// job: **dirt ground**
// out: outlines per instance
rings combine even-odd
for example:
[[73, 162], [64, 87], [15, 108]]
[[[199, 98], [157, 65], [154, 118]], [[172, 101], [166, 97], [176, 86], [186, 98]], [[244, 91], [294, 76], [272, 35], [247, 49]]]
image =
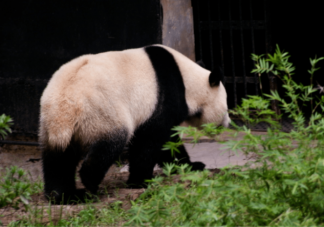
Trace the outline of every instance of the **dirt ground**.
[[[122, 173], [108, 174], [103, 181], [100, 186], [99, 193], [99, 201], [94, 202], [93, 205], [99, 208], [107, 206], [112, 203], [116, 201], [121, 201], [123, 209], [129, 209], [131, 205], [130, 201], [138, 198], [146, 189], [129, 189], [125, 187], [129, 174], [127, 171]], [[31, 196], [32, 197], [30, 203], [31, 207], [35, 209], [42, 210], [43, 216], [42, 220], [45, 226], [49, 222], [50, 218], [53, 221], [72, 216], [76, 215], [79, 211], [85, 208], [86, 204], [68, 205], [52, 205], [50, 210], [51, 210], [50, 216], [47, 211], [49, 207], [48, 202], [42, 192]], [[0, 210], [0, 215], [3, 215], [0, 219], [5, 227], [7, 225], [12, 221], [20, 220], [23, 217], [33, 216], [32, 212], [26, 212], [25, 208], [22, 205], [19, 209], [15, 209], [10, 207], [5, 207]], [[77, 188], [85, 188], [80, 181], [77, 181]], [[155, 175], [161, 174], [161, 171], [155, 171]]]
[[[30, 204], [32, 208], [30, 211], [26, 211], [23, 205], [16, 209], [9, 207], [0, 208], [1, 221], [4, 226], [7, 226], [10, 222], [20, 220], [24, 217], [34, 218], [36, 216], [32, 211], [38, 210], [38, 219], [45, 225], [51, 221], [55, 223], [57, 221], [63, 218], [66, 218], [74, 216], [79, 213], [82, 209], [86, 208], [87, 204], [65, 205], [51, 205], [51, 207], [42, 192], [31, 196]], [[123, 172], [121, 173], [107, 174], [103, 181], [100, 185], [98, 195], [99, 200], [91, 204], [98, 208], [109, 207], [111, 203], [118, 201], [122, 201], [122, 208], [126, 210], [131, 209], [131, 201], [136, 199], [146, 190], [145, 188], [139, 189], [130, 189], [125, 187], [130, 172]], [[153, 175], [164, 175], [161, 170], [155, 170]], [[217, 174], [221, 171], [218, 169], [210, 170], [211, 174]], [[77, 188], [84, 188], [81, 182], [77, 180]], [[176, 175], [173, 181], [176, 182], [180, 179]], [[49, 214], [48, 210], [52, 211]]]
[[[130, 189], [126, 188], [126, 184], [129, 174], [127, 164], [120, 167], [113, 165], [109, 170], [100, 186], [99, 197], [100, 201], [94, 203], [95, 206], [104, 207], [116, 201], [122, 201], [122, 206], [125, 210], [130, 208], [130, 201], [138, 198], [146, 189]], [[188, 142], [185, 145], [192, 161], [200, 161], [206, 164], [206, 168], [212, 170], [212, 172], [218, 172], [220, 168], [229, 165], [242, 165], [252, 159], [242, 154], [235, 155], [232, 151], [225, 149], [224, 145], [214, 140], [207, 139], [202, 138], [199, 143], [194, 146]], [[0, 176], [5, 170], [5, 168], [15, 165], [25, 170], [29, 173], [31, 181], [42, 179], [41, 160], [41, 153], [38, 147], [30, 146], [5, 145], [0, 148]], [[51, 220], [56, 220], [77, 214], [80, 210], [84, 209], [86, 205], [82, 204], [74, 205], [68, 205], [64, 206], [60, 205], [51, 205], [51, 214], [49, 215], [46, 211], [48, 207], [48, 203], [42, 194], [32, 195], [31, 205], [35, 208], [42, 210], [44, 226]], [[17, 210], [7, 207], [0, 210], [0, 219], [5, 226], [12, 221], [21, 219], [21, 217], [31, 215], [31, 212], [26, 212], [23, 206]], [[36, 141], [35, 138], [11, 138], [11, 140]], [[157, 169], [153, 172], [156, 176], [162, 174], [161, 169]], [[227, 140], [228, 135], [222, 135], [221, 141]], [[83, 185], [77, 181], [77, 188], [83, 188]]]

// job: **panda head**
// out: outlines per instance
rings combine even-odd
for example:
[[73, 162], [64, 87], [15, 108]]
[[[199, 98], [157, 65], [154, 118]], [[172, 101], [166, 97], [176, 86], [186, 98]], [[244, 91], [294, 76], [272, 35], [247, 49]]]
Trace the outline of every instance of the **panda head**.
[[221, 81], [221, 77], [222, 73], [218, 67], [219, 70], [211, 72], [204, 69], [199, 72], [204, 75], [199, 77], [203, 81], [204, 85], [198, 92], [197, 90], [195, 95], [200, 98], [194, 98], [201, 102], [197, 103], [195, 108], [190, 111], [190, 104], [189, 107], [189, 116], [185, 122], [191, 125], [199, 128], [202, 124], [209, 123], [214, 123], [217, 125], [221, 125], [225, 127], [228, 127], [231, 121], [228, 113], [227, 98], [227, 94], [224, 86]]
[[159, 46], [165, 49], [172, 54], [180, 70], [185, 88], [185, 96], [188, 108], [188, 116], [184, 123], [197, 127], [199, 127], [203, 124], [208, 123], [213, 123], [227, 127], [231, 121], [228, 114], [227, 95], [225, 88], [221, 82], [222, 70], [217, 66], [217, 70], [212, 72], [206, 69], [202, 61], [194, 62], [190, 59], [179, 52], [169, 47], [161, 45], [154, 45]]

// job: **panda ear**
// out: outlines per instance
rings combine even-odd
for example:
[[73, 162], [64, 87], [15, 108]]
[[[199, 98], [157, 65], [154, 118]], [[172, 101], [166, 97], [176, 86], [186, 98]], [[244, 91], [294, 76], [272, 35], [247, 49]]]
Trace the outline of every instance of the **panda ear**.
[[221, 80], [223, 73], [222, 75], [222, 71], [220, 67], [216, 67], [216, 68], [217, 69], [212, 72], [211, 73], [209, 77], [209, 83], [211, 87], [218, 86], [219, 86], [219, 84]]
[[203, 68], [206, 68], [204, 63], [201, 59], [196, 62], [196, 63]]

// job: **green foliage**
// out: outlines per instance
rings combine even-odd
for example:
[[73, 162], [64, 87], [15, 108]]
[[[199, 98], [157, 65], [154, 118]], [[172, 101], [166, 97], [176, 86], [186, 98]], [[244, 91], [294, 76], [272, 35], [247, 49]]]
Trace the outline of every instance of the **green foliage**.
[[122, 162], [121, 157], [119, 157], [118, 160], [115, 161], [115, 163], [117, 166], [118, 167], [122, 167], [123, 165], [123, 160]]
[[0, 139], [1, 137], [3, 138], [8, 134], [6, 133], [11, 133], [10, 125], [11, 127], [13, 123], [12, 124], [13, 120], [9, 117], [11, 116], [5, 116], [7, 115], [4, 114], [0, 115]]
[[[147, 190], [140, 197], [137, 201], [132, 201], [132, 208], [126, 212], [120, 207], [120, 202], [110, 207], [98, 209], [93, 206], [89, 206], [77, 215], [66, 220], [60, 219], [56, 225], [52, 222], [47, 225], [74, 226], [124, 225], [129, 226], [256, 226], [324, 226], [324, 118], [317, 110], [324, 110], [324, 98], [320, 97], [315, 100], [311, 95], [316, 91], [312, 84], [314, 74], [318, 69], [315, 64], [324, 58], [311, 59], [311, 65], [310, 76], [311, 84], [307, 86], [294, 82], [292, 78], [295, 68], [289, 61], [289, 53], [281, 52], [278, 45], [275, 54], [266, 56], [251, 55], [255, 63], [255, 69], [251, 72], [256, 72], [261, 77], [263, 73], [272, 73], [281, 80], [286, 91], [286, 99], [281, 98], [277, 92], [273, 91], [269, 94], [263, 94], [262, 97], [254, 96], [242, 100], [242, 104], [231, 113], [243, 118], [246, 123], [244, 127], [235, 127], [243, 133], [243, 138], [225, 142], [225, 146], [234, 151], [242, 151], [246, 153], [254, 153], [257, 160], [240, 166], [222, 168], [220, 174], [212, 174], [207, 170], [200, 172], [191, 172], [189, 165], [178, 166], [174, 164], [167, 164], [163, 170], [166, 177], [159, 176], [151, 180]], [[213, 124], [205, 124], [201, 130], [191, 127], [173, 127], [176, 132], [172, 135], [187, 136], [192, 137], [192, 142], [196, 143], [203, 136], [215, 137], [226, 129], [217, 127]], [[282, 108], [294, 121], [294, 129], [289, 134], [279, 130], [278, 117], [270, 108], [270, 100], [277, 100]], [[256, 124], [262, 121], [271, 125], [265, 135], [255, 135], [247, 126]], [[301, 105], [314, 101], [310, 118], [306, 120]], [[174, 153], [183, 142], [168, 142], [163, 149]], [[29, 220], [16, 225], [40, 225]]]
[[[174, 137], [178, 136], [181, 138], [187, 137], [191, 137], [192, 139], [191, 143], [197, 143], [202, 136], [206, 136], [211, 137], [218, 140], [217, 135], [218, 135], [226, 130], [224, 127], [217, 126], [213, 123], [208, 123], [210, 124], [203, 124], [201, 130], [200, 130], [195, 127], [190, 126], [186, 127], [180, 126], [175, 126], [172, 130], [176, 132], [170, 136]], [[170, 151], [172, 156], [174, 157], [176, 152], [180, 153], [178, 147], [184, 144], [184, 142], [180, 139], [177, 140], [179, 141], [175, 142], [170, 141], [164, 144], [162, 150], [169, 151]]]
[[[323, 214], [324, 210], [324, 145], [323, 141], [312, 141], [307, 138], [303, 139], [286, 133], [274, 132], [270, 129], [268, 135], [256, 136], [252, 134], [246, 135], [239, 145], [231, 143], [227, 144], [233, 149], [245, 149], [248, 142], [250, 147], [256, 146], [254, 152], [258, 152], [259, 158], [255, 165], [248, 164], [242, 167], [230, 168], [224, 168], [221, 173], [213, 176], [207, 171], [197, 172], [179, 171], [182, 167], [178, 167], [179, 181], [174, 182], [172, 176], [164, 179], [160, 177], [153, 179], [148, 189], [133, 206], [130, 211], [131, 218], [127, 223], [128, 225], [179, 226], [216, 226], [221, 225], [234, 226], [297, 225], [317, 225], [324, 224]], [[164, 170], [167, 175], [173, 171], [169, 167]]]
[[10, 223], [9, 226], [13, 227], [16, 226], [44, 226], [44, 222], [48, 226], [109, 226], [121, 226], [126, 218], [128, 218], [127, 213], [123, 210], [121, 206], [122, 202], [117, 201], [106, 206], [98, 208], [90, 203], [90, 200], [85, 206], [79, 213], [72, 217], [62, 218], [62, 213], [64, 212], [64, 208], [61, 204], [61, 210], [60, 217], [55, 219], [44, 220], [44, 214], [46, 211], [51, 218], [51, 206], [46, 208], [42, 207], [41, 209], [37, 208], [31, 209], [32, 213], [28, 216], [24, 216], [21, 220], [15, 221]]
[[[170, 136], [172, 136], [173, 137], [179, 135], [180, 138], [183, 138], [185, 136], [192, 137], [194, 143], [197, 143], [199, 139], [205, 134], [196, 128], [191, 126], [186, 127], [180, 126], [176, 126], [172, 129], [177, 132]], [[177, 142], [174, 142], [170, 141], [164, 144], [162, 150], [170, 151], [172, 156], [174, 157], [175, 156], [175, 152], [180, 153], [180, 152], [178, 149], [179, 146], [183, 145], [183, 141], [179, 139]], [[213, 126], [209, 126], [209, 130], [211, 127]]]
[[[233, 115], [239, 116], [245, 123], [246, 126], [254, 126], [260, 122], [264, 122], [268, 123], [271, 127], [278, 128], [280, 127], [278, 121], [280, 118], [274, 111], [270, 109], [270, 100], [267, 100], [260, 96], [249, 96], [248, 95], [249, 99], [242, 98], [242, 104], [237, 106], [238, 107], [233, 110], [228, 111]], [[236, 126], [234, 122], [232, 124]]]
[[39, 190], [40, 184], [32, 185], [30, 181], [27, 177], [25, 171], [15, 166], [10, 167], [12, 168], [7, 168], [5, 176], [0, 180], [0, 208], [7, 206], [11, 206], [17, 209], [21, 202], [27, 209], [29, 203], [30, 195], [34, 192]]
[[[22, 206], [24, 207], [26, 211], [30, 211], [30, 196], [34, 194], [39, 193], [43, 191], [43, 181], [39, 179], [35, 182], [31, 182], [26, 172], [22, 169], [15, 166], [11, 166], [10, 168], [6, 168], [5, 174], [0, 175], [0, 208], [4, 208], [11, 207], [18, 209]], [[1, 219], [2, 215], [0, 212], [0, 227], [1, 225]]]
[[169, 141], [163, 145], [162, 151], [163, 150], [170, 150], [172, 157], [175, 157], [175, 152], [180, 153], [179, 149], [178, 148], [179, 146], [183, 144], [184, 143], [180, 140], [176, 142]]
[[209, 123], [207, 124], [203, 124], [201, 129], [197, 129], [196, 127], [188, 126], [189, 127], [176, 126], [171, 130], [175, 131], [175, 133], [171, 135], [173, 137], [178, 135], [181, 138], [187, 137], [191, 137], [192, 139], [191, 143], [197, 143], [201, 137], [206, 136], [211, 137], [216, 139], [218, 137], [215, 137], [226, 130], [224, 127], [220, 126], [216, 126], [215, 123]]
[[[289, 56], [287, 52], [281, 52], [281, 51], [278, 45], [273, 55], [269, 54], [267, 59], [263, 58], [263, 56], [252, 55], [252, 58], [255, 62], [255, 69], [251, 71], [257, 73], [260, 75], [265, 72], [272, 73], [283, 82], [283, 86], [286, 90], [286, 98], [284, 99], [280, 97], [277, 91], [271, 91], [271, 94], [264, 95], [271, 100], [277, 100], [280, 104], [281, 108], [288, 116], [294, 120], [295, 130], [305, 136], [311, 135], [317, 138], [324, 125], [322, 115], [316, 112], [316, 111], [319, 106], [323, 112], [324, 108], [324, 96], [318, 97], [315, 101], [315, 107], [313, 107], [313, 99], [312, 94], [318, 90], [314, 89], [312, 83], [315, 71], [317, 71], [316, 64], [324, 58], [320, 58], [310, 59], [311, 66], [311, 70], [307, 71], [310, 73], [310, 85], [297, 84], [292, 78], [295, 68], [292, 63], [289, 62]], [[307, 103], [311, 103], [311, 111], [312, 115], [307, 123], [306, 119], [300, 106], [306, 105]], [[317, 130], [316, 134], [313, 130]]]
[[85, 209], [80, 211], [78, 215], [68, 220], [61, 219], [57, 224], [57, 225], [62, 226], [94, 226], [96, 221], [97, 210], [93, 207], [89, 206], [89, 207]]
[[[207, 124], [203, 124], [202, 127], [202, 132], [204, 136], [212, 137], [213, 138], [217, 139], [217, 135], [219, 135], [226, 130], [224, 127], [220, 126], [216, 126], [215, 123], [209, 123]], [[195, 142], [194, 140], [193, 142]]]
[[[168, 178], [158, 177], [152, 180], [149, 188], [133, 206], [129, 212], [132, 216], [126, 225], [181, 226], [216, 226], [220, 225], [233, 226], [299, 226], [324, 225], [324, 219], [324, 121], [323, 116], [315, 110], [320, 107], [324, 111], [324, 97], [316, 98], [310, 119], [307, 121], [300, 106], [313, 101], [312, 94], [316, 91], [311, 84], [307, 86], [294, 82], [292, 78], [295, 68], [289, 61], [289, 53], [281, 52], [278, 46], [275, 53], [264, 58], [264, 56], [252, 55], [252, 59], [256, 62], [255, 69], [251, 72], [256, 72], [260, 77], [264, 73], [272, 73], [283, 81], [283, 86], [286, 90], [286, 99], [281, 98], [278, 93], [274, 91], [261, 97], [249, 95], [249, 99], [243, 99], [242, 104], [232, 112], [245, 120], [247, 126], [264, 121], [271, 125], [265, 135], [256, 135], [245, 126], [236, 128], [243, 132], [243, 138], [226, 142], [225, 146], [231, 150], [257, 154], [257, 160], [243, 166], [223, 168], [220, 174], [212, 175], [207, 171], [199, 172], [187, 172], [185, 167], [167, 166], [164, 171]], [[278, 125], [278, 117], [270, 108], [270, 100], [277, 100], [282, 108], [295, 122], [293, 131], [286, 133], [280, 131]], [[208, 133], [191, 128], [174, 127], [178, 135], [190, 135], [195, 143], [202, 135], [218, 133], [209, 127]], [[310, 61], [312, 68], [309, 72], [312, 78], [316, 69], [316, 63], [324, 58], [315, 59]], [[177, 169], [180, 176], [180, 180], [175, 180], [172, 169]]]
[[202, 136], [204, 136], [204, 134], [199, 130], [195, 127], [190, 126], [186, 127], [179, 126], [175, 126], [172, 130], [177, 132], [172, 135], [173, 136], [179, 135], [180, 139], [181, 138], [185, 137], [183, 136], [192, 137], [192, 141], [193, 143], [197, 143]]

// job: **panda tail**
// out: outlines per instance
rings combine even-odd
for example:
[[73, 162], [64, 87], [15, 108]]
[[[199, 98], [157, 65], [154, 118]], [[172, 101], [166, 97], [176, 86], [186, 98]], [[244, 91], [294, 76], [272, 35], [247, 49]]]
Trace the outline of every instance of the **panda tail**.
[[[64, 92], [60, 91], [62, 90], [57, 91], [56, 87], [50, 85], [51, 81], [44, 92], [41, 101], [41, 105], [39, 131], [39, 141], [42, 146], [49, 146], [49, 147], [64, 151], [70, 143], [75, 132], [79, 121], [82, 114], [82, 105], [77, 102], [71, 102]], [[68, 63], [56, 72], [57, 75], [63, 74], [76, 75], [81, 68], [88, 63], [88, 56], [82, 56]]]
[[41, 119], [39, 131], [39, 142], [42, 147], [50, 147], [56, 150], [59, 150], [64, 151], [70, 143], [72, 139], [72, 137], [74, 133], [75, 126], [74, 122], [62, 121], [62, 119], [61, 118], [58, 122], [46, 121], [42, 121], [42, 119]]

